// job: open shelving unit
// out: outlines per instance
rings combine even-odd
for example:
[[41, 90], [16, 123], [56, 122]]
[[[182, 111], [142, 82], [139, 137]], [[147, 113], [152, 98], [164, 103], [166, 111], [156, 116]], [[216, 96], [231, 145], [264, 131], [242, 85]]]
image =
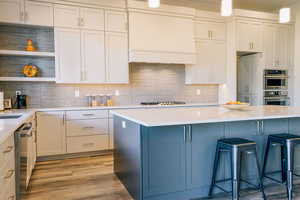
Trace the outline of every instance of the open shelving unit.
[[[55, 82], [55, 66], [54, 29], [45, 27], [31, 27], [8, 24], [0, 24], [0, 82]], [[22, 71], [22, 67], [28, 64], [36, 65], [39, 69], [38, 77], [25, 77]], [[32, 39], [34, 45], [37, 49], [37, 51], [25, 51], [28, 39]]]
[[9, 50], [0, 50], [0, 55], [13, 56], [24, 56], [41, 57], [55, 57], [55, 53], [53, 52], [33, 52], [25, 51]]

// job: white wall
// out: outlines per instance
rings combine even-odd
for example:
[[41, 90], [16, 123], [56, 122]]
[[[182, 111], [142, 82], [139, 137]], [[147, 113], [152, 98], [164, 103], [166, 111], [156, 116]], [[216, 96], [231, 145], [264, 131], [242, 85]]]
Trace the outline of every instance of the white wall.
[[295, 26], [295, 45], [294, 66], [294, 79], [292, 88], [294, 88], [293, 95], [294, 93], [294, 105], [296, 106], [300, 106], [300, 92], [299, 88], [300, 84], [300, 2], [298, 2], [298, 3], [292, 6], [292, 11], [296, 21]]

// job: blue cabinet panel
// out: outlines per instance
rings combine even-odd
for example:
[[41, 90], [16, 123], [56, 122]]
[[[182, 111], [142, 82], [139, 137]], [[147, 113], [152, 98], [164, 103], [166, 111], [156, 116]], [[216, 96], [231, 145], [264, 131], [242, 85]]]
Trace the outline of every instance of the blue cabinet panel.
[[[207, 193], [208, 188], [210, 184], [213, 171], [213, 166], [216, 147], [218, 139], [224, 138], [224, 125], [225, 124], [221, 123], [205, 124], [192, 125], [190, 130], [188, 139], [187, 144], [187, 185], [188, 189], [193, 189], [197, 188], [202, 189]], [[218, 178], [224, 178], [224, 167], [221, 160], [219, 168], [219, 174]]]
[[143, 191], [144, 197], [148, 196], [171, 193], [174, 192], [185, 191], [186, 187], [186, 139], [185, 126], [167, 126], [163, 127], [154, 127], [148, 128], [143, 134], [143, 159]]

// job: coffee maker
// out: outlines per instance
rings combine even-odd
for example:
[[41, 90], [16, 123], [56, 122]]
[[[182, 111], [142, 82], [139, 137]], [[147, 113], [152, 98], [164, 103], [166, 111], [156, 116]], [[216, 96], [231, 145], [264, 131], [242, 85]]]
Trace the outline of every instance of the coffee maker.
[[15, 104], [17, 109], [26, 109], [27, 105], [27, 95], [19, 94], [16, 95], [16, 100]]

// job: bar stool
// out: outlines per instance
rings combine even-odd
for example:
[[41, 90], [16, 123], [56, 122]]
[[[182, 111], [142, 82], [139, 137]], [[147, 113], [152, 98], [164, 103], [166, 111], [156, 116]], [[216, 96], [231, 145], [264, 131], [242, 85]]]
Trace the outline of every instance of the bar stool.
[[[292, 200], [293, 186], [293, 176], [300, 176], [296, 174], [294, 174], [294, 151], [295, 145], [299, 145], [300, 143], [300, 136], [289, 134], [284, 134], [286, 133], [282, 134], [278, 134], [270, 135], [269, 134], [265, 153], [263, 165], [262, 179], [267, 178], [278, 183], [282, 184], [286, 183], [288, 198], [288, 200]], [[276, 172], [272, 172], [266, 173], [266, 167], [268, 159], [270, 148], [270, 147], [274, 145], [275, 144], [280, 145], [281, 149], [281, 170]], [[267, 175], [276, 173], [281, 171], [281, 181], [275, 179]]]
[[[212, 198], [213, 191], [215, 187], [216, 187], [225, 192], [230, 194], [230, 192], [224, 189], [217, 184], [222, 182], [231, 181], [232, 185], [232, 200], [239, 200], [240, 184], [242, 182], [244, 182], [251, 186], [252, 186], [261, 191], [263, 199], [265, 199], [265, 195], [263, 186], [262, 181], [261, 173], [258, 159], [257, 155], [256, 142], [240, 138], [228, 138], [226, 139], [222, 139], [218, 140], [217, 145], [214, 163], [213, 170], [213, 174], [208, 196]], [[257, 170], [259, 182], [258, 186], [251, 183], [245, 180], [241, 180], [241, 162], [243, 153], [248, 153], [253, 152], [255, 156], [256, 160]], [[230, 153], [231, 165], [231, 178], [227, 179], [220, 180], [216, 180], [217, 171], [219, 165], [220, 155], [222, 152], [226, 152]]]

